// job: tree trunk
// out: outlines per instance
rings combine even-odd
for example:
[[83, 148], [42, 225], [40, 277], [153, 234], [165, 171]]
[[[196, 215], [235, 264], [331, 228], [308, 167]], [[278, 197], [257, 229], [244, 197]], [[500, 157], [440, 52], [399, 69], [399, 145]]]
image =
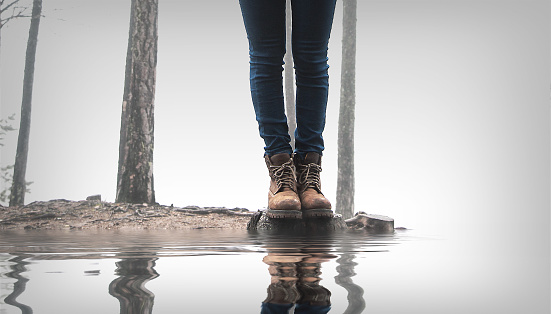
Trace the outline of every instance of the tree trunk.
[[285, 93], [286, 111], [289, 129], [289, 133], [291, 138], [291, 145], [294, 150], [295, 146], [295, 133], [296, 125], [295, 102], [294, 79], [293, 58], [292, 51], [292, 17], [291, 0], [287, 0], [286, 9], [286, 52], [284, 60], [285, 64], [284, 68], [285, 70]]
[[33, 0], [32, 14], [29, 32], [25, 63], [22, 101], [21, 112], [21, 117], [15, 163], [14, 167], [13, 182], [11, 192], [9, 206], [15, 206], [24, 205], [24, 201], [27, 185], [25, 180], [28, 152], [29, 137], [30, 133], [32, 95], [34, 75], [34, 69], [35, 61], [42, 4], [42, 0]]
[[342, 214], [345, 219], [352, 217], [354, 212], [354, 196], [355, 190], [354, 167], [354, 132], [355, 110], [355, 76], [356, 42], [357, 0], [343, 0], [343, 36], [342, 57], [340, 106], [338, 126], [338, 171], [336, 203], [336, 212]]
[[131, 203], [155, 203], [153, 175], [154, 121], [154, 102], [156, 78], [157, 48], [157, 42], [158, 0], [132, 0], [130, 26], [125, 75], [125, 82], [122, 109], [119, 152], [119, 160], [116, 201]]

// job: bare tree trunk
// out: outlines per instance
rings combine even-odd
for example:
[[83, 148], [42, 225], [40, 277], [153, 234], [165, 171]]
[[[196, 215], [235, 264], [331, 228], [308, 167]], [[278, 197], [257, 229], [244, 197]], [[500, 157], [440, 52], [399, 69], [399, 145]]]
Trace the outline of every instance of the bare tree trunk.
[[158, 33], [157, 29], [158, 13], [158, 0], [132, 0], [129, 39], [126, 63], [124, 92], [122, 108], [119, 153], [119, 162], [116, 201], [132, 203], [155, 203], [153, 175], [154, 121], [154, 102], [156, 78], [157, 48]]
[[285, 70], [285, 92], [286, 112], [291, 140], [291, 145], [294, 150], [295, 147], [295, 134], [294, 134], [296, 127], [295, 101], [294, 80], [293, 59], [292, 50], [292, 21], [291, 0], [287, 0], [286, 9], [286, 52], [284, 60], [285, 64], [284, 68]]
[[25, 179], [27, 163], [29, 138], [30, 131], [32, 100], [32, 95], [34, 76], [34, 69], [37, 45], [40, 20], [42, 7], [42, 0], [33, 0], [32, 14], [29, 32], [25, 63], [22, 101], [21, 112], [21, 117], [15, 163], [14, 167], [13, 182], [11, 192], [9, 206], [15, 206], [24, 205], [24, 200], [27, 185]]
[[354, 212], [354, 199], [355, 189], [354, 166], [354, 132], [355, 110], [355, 72], [356, 50], [356, 40], [357, 0], [343, 0], [343, 40], [342, 57], [340, 106], [338, 128], [338, 171], [336, 203], [336, 212], [342, 214], [345, 219], [352, 217]]

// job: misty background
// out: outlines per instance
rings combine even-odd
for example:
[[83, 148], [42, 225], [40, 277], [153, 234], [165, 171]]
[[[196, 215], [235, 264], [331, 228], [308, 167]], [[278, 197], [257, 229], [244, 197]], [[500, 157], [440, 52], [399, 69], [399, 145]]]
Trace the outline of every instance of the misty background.
[[[435, 231], [483, 228], [498, 230], [504, 226], [517, 226], [518, 219], [534, 228], [535, 236], [549, 240], [550, 144], [549, 77], [549, 1], [536, 0], [358, 0], [355, 167], [356, 187], [355, 210], [394, 217], [397, 226]], [[159, 6], [159, 36], [155, 114], [154, 176], [156, 199], [160, 204], [239, 207], [255, 211], [267, 205], [268, 174], [263, 158], [263, 142], [259, 137], [249, 91], [248, 46], [238, 0], [175, 1], [161, 0]], [[60, 198], [79, 200], [96, 193], [111, 202], [115, 200], [120, 120], [131, 1], [45, 0], [40, 28], [35, 73], [27, 181], [33, 181], [25, 202]], [[29, 20], [19, 18], [2, 29], [0, 74], [1, 92], [0, 119], [20, 112], [24, 62]], [[339, 0], [329, 47], [330, 85], [322, 179], [324, 194], [335, 204], [337, 168], [337, 126], [339, 102], [342, 23], [342, 4]], [[1, 166], [14, 163], [17, 131], [9, 133], [1, 150]]]

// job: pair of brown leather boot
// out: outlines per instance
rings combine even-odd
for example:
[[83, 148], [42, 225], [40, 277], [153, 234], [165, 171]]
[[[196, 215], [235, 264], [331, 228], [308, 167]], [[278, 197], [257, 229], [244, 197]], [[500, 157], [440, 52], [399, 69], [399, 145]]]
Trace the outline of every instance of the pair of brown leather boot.
[[297, 155], [292, 156], [286, 153], [277, 154], [270, 157], [266, 155], [265, 160], [268, 168], [271, 181], [269, 190], [267, 215], [272, 218], [290, 218], [315, 217], [332, 217], [331, 204], [324, 196], [321, 191], [320, 172], [321, 174], [321, 155], [314, 152], [309, 152], [303, 160]]

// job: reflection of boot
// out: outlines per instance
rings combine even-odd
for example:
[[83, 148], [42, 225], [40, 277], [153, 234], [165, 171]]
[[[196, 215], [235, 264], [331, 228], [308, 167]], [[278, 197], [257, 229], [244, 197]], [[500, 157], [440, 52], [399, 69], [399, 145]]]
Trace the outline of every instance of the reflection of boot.
[[297, 303], [302, 304], [308, 304], [314, 306], [327, 306], [331, 304], [330, 300], [331, 292], [326, 288], [320, 285], [318, 280], [314, 282], [300, 282], [296, 285], [301, 296]]
[[314, 306], [329, 306], [331, 293], [328, 289], [320, 285], [319, 286], [321, 271], [321, 263], [310, 263], [302, 262], [297, 264], [297, 272], [299, 277], [299, 281], [297, 284], [298, 291], [300, 292], [301, 298], [296, 302], [300, 304], [306, 304]]
[[267, 289], [267, 298], [263, 301], [264, 303], [281, 304], [294, 304], [300, 297], [299, 292], [296, 285], [296, 281], [284, 281], [282, 280], [275, 283], [270, 284]]
[[269, 272], [271, 276], [271, 283], [268, 287], [267, 291], [268, 295], [264, 303], [281, 304], [291, 304], [296, 302], [300, 296], [296, 286], [297, 279], [296, 264], [292, 262], [279, 262], [269, 261]]
[[272, 218], [300, 218], [301, 214], [300, 210], [301, 208], [300, 201], [297, 193], [295, 168], [291, 156], [285, 153], [277, 154], [270, 157], [266, 155], [265, 158], [271, 180], [270, 184], [268, 200], [268, 208], [267, 215]]
[[331, 204], [329, 200], [322, 194], [321, 189], [320, 172], [321, 174], [321, 155], [315, 152], [311, 152], [306, 155], [304, 159], [301, 159], [299, 155], [295, 155], [294, 158], [295, 165], [297, 172], [297, 184], [298, 192], [304, 216], [319, 217], [332, 217]]

